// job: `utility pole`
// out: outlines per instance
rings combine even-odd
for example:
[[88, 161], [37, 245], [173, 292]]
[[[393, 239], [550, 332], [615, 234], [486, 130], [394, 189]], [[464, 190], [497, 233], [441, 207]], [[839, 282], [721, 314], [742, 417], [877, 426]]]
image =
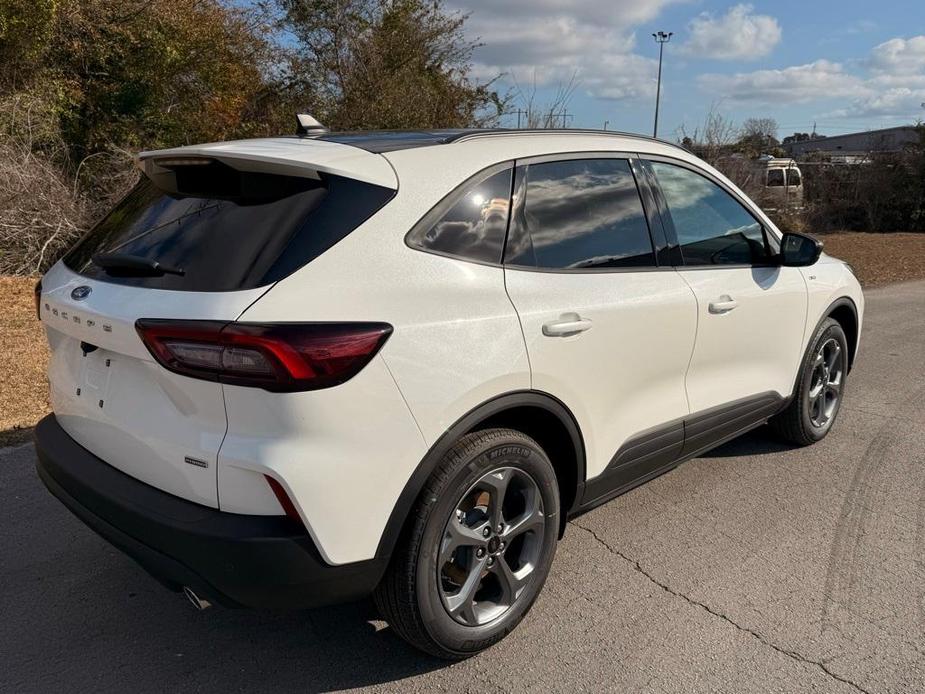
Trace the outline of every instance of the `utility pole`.
[[609, 123], [609, 120], [605, 120], [603, 124], [603, 130], [606, 131], [608, 127]]
[[517, 117], [517, 129], [521, 129], [521, 115], [527, 116], [529, 112], [525, 109], [520, 109], [519, 107], [516, 111]]
[[658, 136], [658, 119], [659, 113], [660, 91], [663, 55], [664, 44], [668, 42], [673, 34], [673, 32], [658, 31], [657, 33], [653, 33], [652, 36], [659, 45], [659, 61], [657, 83], [657, 90], [653, 134], [653, 138]]

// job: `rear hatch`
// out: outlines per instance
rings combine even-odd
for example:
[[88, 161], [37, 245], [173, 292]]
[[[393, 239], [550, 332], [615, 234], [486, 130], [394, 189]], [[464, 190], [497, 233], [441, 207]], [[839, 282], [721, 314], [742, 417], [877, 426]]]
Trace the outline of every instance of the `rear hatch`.
[[135, 330], [138, 319], [234, 321], [275, 282], [308, 263], [336, 243], [384, 205], [395, 192], [394, 173], [382, 157], [342, 145], [287, 139], [213, 145], [142, 154], [144, 174], [140, 183], [43, 278], [40, 308], [51, 351], [49, 371], [52, 406], [62, 427], [82, 446], [113, 466], [157, 488], [201, 504], [218, 508], [216, 458], [227, 427], [222, 384], [170, 372], [155, 361]]

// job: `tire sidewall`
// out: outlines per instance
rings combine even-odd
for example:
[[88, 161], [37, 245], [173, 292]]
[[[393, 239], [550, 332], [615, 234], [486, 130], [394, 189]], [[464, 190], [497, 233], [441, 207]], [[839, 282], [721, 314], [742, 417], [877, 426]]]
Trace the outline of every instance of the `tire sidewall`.
[[[462, 655], [476, 652], [495, 642], [514, 629], [532, 605], [542, 588], [554, 557], [559, 527], [559, 491], [553, 467], [542, 449], [528, 438], [511, 435], [493, 441], [460, 467], [437, 496], [427, 516], [420, 543], [416, 570], [417, 600], [424, 626], [430, 636], [445, 649]], [[533, 579], [512, 607], [499, 617], [484, 625], [467, 626], [457, 623], [447, 612], [440, 597], [437, 581], [437, 554], [446, 524], [461, 498], [477, 480], [491, 470], [503, 467], [519, 468], [531, 476], [540, 488], [546, 518], [543, 544]]]
[[[802, 372], [799, 393], [800, 419], [803, 430], [812, 441], [819, 441], [827, 435], [836, 421], [846, 393], [849, 357], [846, 335], [841, 327], [836, 321], [829, 319], [822, 324], [817, 331], [805, 358]], [[817, 427], [811, 422], [810, 407], [807, 399], [812, 379], [814, 358], [821, 344], [833, 337], [837, 339], [843, 355], [843, 367], [841, 389], [836, 407], [829, 421], [822, 427]]]

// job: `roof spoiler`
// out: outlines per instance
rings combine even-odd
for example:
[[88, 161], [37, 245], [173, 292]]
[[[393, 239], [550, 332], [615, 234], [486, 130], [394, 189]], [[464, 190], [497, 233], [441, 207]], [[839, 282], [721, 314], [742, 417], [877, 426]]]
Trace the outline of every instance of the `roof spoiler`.
[[318, 179], [325, 174], [345, 177], [397, 190], [398, 182], [395, 172], [385, 157], [349, 145], [327, 141], [313, 137], [282, 137], [209, 143], [159, 150], [141, 152], [136, 158], [137, 165], [155, 184], [167, 191], [174, 186], [174, 172], [181, 167], [206, 166], [216, 160], [239, 171], [274, 174]]

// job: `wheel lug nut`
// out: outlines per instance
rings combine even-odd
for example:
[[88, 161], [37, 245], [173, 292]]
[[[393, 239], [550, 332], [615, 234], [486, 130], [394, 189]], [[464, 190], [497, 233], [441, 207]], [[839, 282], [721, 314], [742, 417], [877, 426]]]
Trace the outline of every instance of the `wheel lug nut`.
[[487, 563], [488, 566], [492, 566], [494, 563], [494, 559], [493, 557], [489, 557]]
[[502, 550], [505, 548], [505, 542], [501, 541], [503, 542], [500, 542], [499, 549]]
[[476, 551], [476, 555], [479, 559], [480, 558], [484, 557], [485, 553], [485, 549], [480, 547]]
[[489, 537], [491, 533], [491, 529], [489, 527], [485, 527], [483, 531], [483, 536], [485, 537]]

